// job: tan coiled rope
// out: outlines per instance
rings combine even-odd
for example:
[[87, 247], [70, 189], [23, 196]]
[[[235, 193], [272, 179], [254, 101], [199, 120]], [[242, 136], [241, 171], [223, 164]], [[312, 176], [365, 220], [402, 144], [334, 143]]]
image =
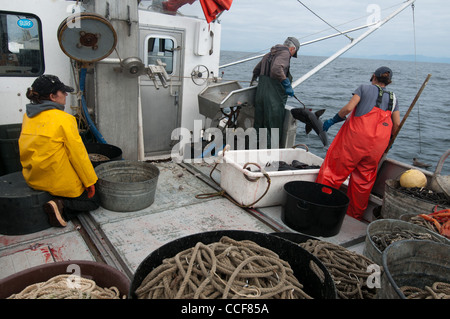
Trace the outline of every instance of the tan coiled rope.
[[403, 229], [399, 227], [394, 227], [391, 232], [377, 234], [372, 236], [371, 238], [375, 246], [382, 252], [390, 245], [395, 242], [408, 239], [424, 240], [435, 241], [437, 242], [440, 241], [428, 233], [415, 231], [411, 230]]
[[106, 288], [102, 288], [96, 285], [95, 281], [74, 275], [59, 275], [49, 279], [48, 281], [36, 283], [29, 286], [20, 292], [9, 297], [6, 299], [120, 299], [120, 295], [119, 291], [116, 287]]
[[367, 282], [368, 278], [372, 273], [367, 271], [369, 265], [375, 264], [374, 262], [364, 256], [360, 255], [341, 246], [318, 240], [310, 239], [299, 245], [303, 248], [318, 258], [330, 273], [334, 281], [338, 296], [342, 299], [374, 299], [376, 291], [367, 287]]
[[403, 293], [407, 299], [450, 299], [450, 283], [440, 282], [435, 282], [431, 287], [426, 285], [424, 289], [415, 287], [407, 286], [400, 287], [400, 289]]
[[162, 264], [150, 272], [144, 279], [136, 291], [136, 296], [140, 299], [182, 299], [186, 298], [195, 299], [216, 299], [221, 298], [226, 299], [257, 298], [310, 299], [311, 297], [303, 291], [303, 287], [294, 275], [290, 265], [271, 250], [262, 247], [251, 241], [246, 240], [237, 241], [225, 236], [218, 242], [207, 245], [200, 242], [193, 247], [178, 253], [172, 258], [165, 259]]

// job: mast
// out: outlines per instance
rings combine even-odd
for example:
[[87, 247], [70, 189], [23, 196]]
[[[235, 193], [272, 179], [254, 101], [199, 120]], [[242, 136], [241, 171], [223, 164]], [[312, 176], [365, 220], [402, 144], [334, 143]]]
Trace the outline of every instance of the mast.
[[[361, 26], [344, 31], [316, 39], [310, 41], [304, 42], [300, 44], [301, 47], [307, 45], [318, 42], [345, 34], [363, 29], [374, 25], [378, 23], [372, 23], [365, 25]], [[262, 58], [266, 53], [266, 52], [262, 54], [261, 54], [251, 57], [233, 62], [219, 66], [219, 68], [224, 68], [238, 64], [250, 61], [255, 59]]]
[[[353, 39], [351, 43], [344, 47], [328, 58], [311, 70], [305, 74], [300, 78], [292, 83], [292, 87], [294, 88], [309, 78], [316, 73], [350, 49], [372, 33], [380, 28], [380, 27], [393, 18], [409, 6], [413, 4], [416, 0], [407, 0], [398, 10], [394, 12], [383, 20], [378, 21], [380, 22], [365, 25], [334, 34], [307, 42], [301, 43], [301, 47], [302, 46], [310, 44], [352, 32], [357, 31], [364, 28], [370, 28], [357, 39]], [[246, 62], [263, 57], [266, 53], [258, 55], [248, 58], [219, 66], [219, 68], [223, 68]]]

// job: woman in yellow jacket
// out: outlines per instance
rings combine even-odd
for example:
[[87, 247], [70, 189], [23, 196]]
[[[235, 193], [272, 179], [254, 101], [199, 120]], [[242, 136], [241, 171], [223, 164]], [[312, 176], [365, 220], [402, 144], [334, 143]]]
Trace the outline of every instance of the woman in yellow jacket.
[[33, 82], [32, 87], [27, 90], [27, 97], [32, 102], [26, 105], [26, 113], [23, 118], [22, 130], [19, 140], [20, 158], [23, 169], [23, 175], [28, 185], [33, 189], [45, 191], [53, 195], [54, 199], [44, 205], [44, 209], [49, 216], [50, 224], [54, 226], [66, 226], [67, 222], [81, 212], [93, 210], [99, 207], [94, 185], [97, 181], [97, 177], [79, 133], [75, 117], [64, 111], [67, 93], [75, 90], [63, 84], [55, 75], [42, 75]]

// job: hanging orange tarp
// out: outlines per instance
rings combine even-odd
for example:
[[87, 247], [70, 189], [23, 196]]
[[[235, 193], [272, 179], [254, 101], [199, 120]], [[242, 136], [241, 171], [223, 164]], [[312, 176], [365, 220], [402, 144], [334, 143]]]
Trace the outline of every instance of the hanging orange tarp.
[[182, 6], [188, 3], [191, 4], [195, 2], [195, 0], [169, 0], [167, 1], [163, 1], [162, 4], [164, 10], [169, 12], [172, 13], [176, 13], [177, 10]]
[[233, 0], [200, 0], [201, 5], [206, 19], [208, 23], [216, 19], [217, 15], [221, 13], [221, 12], [225, 10], [229, 10], [231, 6]]

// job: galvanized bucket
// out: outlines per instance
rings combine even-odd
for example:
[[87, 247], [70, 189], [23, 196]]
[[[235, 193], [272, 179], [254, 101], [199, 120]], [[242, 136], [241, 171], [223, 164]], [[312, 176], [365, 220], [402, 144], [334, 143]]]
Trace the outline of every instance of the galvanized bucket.
[[[385, 183], [385, 190], [381, 212], [381, 216], [386, 219], [399, 219], [401, 215], [408, 213], [430, 213], [436, 208], [436, 203], [422, 199], [413, 197], [408, 195], [404, 193], [399, 189], [400, 185], [398, 180], [388, 179]], [[440, 209], [450, 208], [445, 206], [439, 205]]]
[[154, 165], [146, 162], [128, 161], [113, 161], [101, 164], [95, 168], [96, 173], [98, 177], [98, 181], [96, 187], [99, 197], [101, 206], [109, 210], [120, 212], [127, 212], [140, 210], [150, 206], [154, 201], [159, 173], [159, 169]]
[[393, 219], [381, 219], [373, 222], [369, 224], [367, 228], [366, 233], [365, 245], [363, 253], [366, 257], [372, 260], [380, 266], [382, 262], [382, 256], [383, 252], [380, 250], [372, 239], [372, 236], [381, 235], [391, 233], [399, 230], [403, 231], [407, 231], [419, 234], [426, 234], [431, 236], [434, 241], [450, 245], [450, 240], [432, 231], [421, 226], [410, 223], [406, 221]]
[[401, 288], [405, 286], [409, 286], [423, 289], [427, 286], [430, 287], [436, 282], [443, 282], [450, 283], [450, 245], [428, 241], [414, 240], [405, 240], [393, 244], [386, 249], [383, 253], [382, 259], [383, 273], [381, 280], [381, 287], [376, 295], [380, 299], [407, 299]]

